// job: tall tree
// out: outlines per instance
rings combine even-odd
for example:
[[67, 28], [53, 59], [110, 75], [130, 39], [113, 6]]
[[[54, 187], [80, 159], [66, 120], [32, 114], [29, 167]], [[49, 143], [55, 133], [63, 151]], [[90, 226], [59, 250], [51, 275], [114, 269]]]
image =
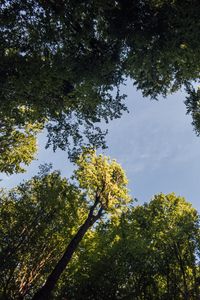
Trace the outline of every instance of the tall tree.
[[[108, 222], [106, 225], [98, 227], [92, 240], [86, 242], [79, 253], [79, 265], [72, 266], [71, 275], [69, 277], [64, 276], [62, 287], [60, 290], [60, 299], [67, 297], [72, 300], [93, 299], [103, 300], [110, 299], [134, 299], [138, 300], [147, 299], [198, 299], [200, 294], [199, 285], [199, 280], [200, 276], [199, 269], [199, 217], [196, 210], [184, 199], [173, 194], [165, 195], [161, 194], [156, 196], [147, 204], [137, 206], [121, 216], [121, 222], [117, 224]], [[90, 256], [86, 255], [90, 248]]]
[[130, 200], [126, 186], [127, 180], [123, 170], [115, 161], [101, 155], [97, 156], [95, 152], [91, 151], [85, 151], [79, 158], [77, 162], [78, 167], [74, 175], [74, 179], [77, 183], [69, 183], [66, 179], [62, 179], [58, 172], [47, 174], [45, 168], [41, 174], [28, 181], [7, 193], [2, 190], [0, 212], [1, 224], [1, 244], [0, 255], [2, 263], [0, 267], [1, 273], [1, 296], [8, 297], [15, 299], [18, 297], [30, 299], [49, 299], [50, 296], [61, 275], [66, 268], [84, 236], [97, 220], [101, 223], [109, 218], [116, 222], [122, 212], [126, 207]]
[[43, 168], [40, 174], [34, 177], [30, 180], [7, 192], [1, 190], [0, 205], [0, 259], [1, 263], [0, 268], [0, 299], [17, 299], [30, 298], [33, 292], [40, 286], [47, 276], [51, 268], [56, 262], [64, 250], [66, 243], [68, 244], [74, 233], [84, 220], [87, 209], [84, 197], [78, 188], [71, 184], [56, 171], [49, 173]]
[[88, 203], [90, 208], [86, 219], [70, 242], [61, 258], [57, 263], [42, 287], [33, 297], [34, 300], [44, 300], [49, 298], [55, 286], [63, 272], [66, 268], [70, 261], [79, 244], [89, 229], [101, 218], [107, 213], [112, 213], [114, 217], [121, 213], [122, 209], [125, 208], [130, 199], [127, 188], [126, 189], [127, 180], [123, 170], [116, 161], [112, 161], [106, 157], [99, 155], [98, 157], [94, 151], [85, 151], [79, 158], [77, 161], [78, 168], [75, 172], [75, 177], [78, 181], [81, 188], [85, 190], [87, 194]]

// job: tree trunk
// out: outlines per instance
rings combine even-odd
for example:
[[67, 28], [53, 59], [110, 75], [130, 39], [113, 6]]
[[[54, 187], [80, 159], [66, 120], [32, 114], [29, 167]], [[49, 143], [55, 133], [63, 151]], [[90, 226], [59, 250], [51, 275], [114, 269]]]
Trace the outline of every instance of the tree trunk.
[[98, 212], [97, 215], [93, 215], [94, 210], [98, 203], [96, 201], [95, 203], [91, 208], [87, 218], [83, 225], [80, 227], [78, 231], [74, 237], [68, 245], [65, 252], [60, 260], [59, 260], [54, 269], [48, 277], [45, 283], [42, 287], [43, 288], [39, 289], [33, 297], [32, 300], [49, 300], [52, 292], [59, 278], [67, 266], [71, 259], [78, 246], [88, 229], [100, 218], [102, 211], [103, 208], [101, 207]]
[[189, 299], [189, 296], [187, 283], [185, 271], [184, 264], [184, 262], [181, 256], [181, 254], [179, 250], [179, 247], [177, 243], [174, 243], [175, 249], [175, 254], [179, 263], [180, 268], [183, 278], [184, 295], [184, 299], [187, 300]]

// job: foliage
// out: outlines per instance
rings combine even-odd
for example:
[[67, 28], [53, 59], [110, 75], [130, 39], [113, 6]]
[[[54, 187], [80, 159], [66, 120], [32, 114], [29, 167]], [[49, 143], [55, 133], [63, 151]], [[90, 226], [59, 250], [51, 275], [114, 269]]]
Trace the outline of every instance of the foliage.
[[[165, 95], [179, 89], [183, 84], [199, 79], [199, 32], [200, 24], [198, 11], [200, 7], [199, 1], [173, 1], [157, 0], [133, 1], [129, 0], [107, 1], [76, 1], [10, 0], [2, 0], [0, 6], [0, 51], [1, 55], [0, 70], [0, 109], [7, 121], [8, 128], [10, 118], [14, 118], [16, 126], [21, 126], [23, 122], [31, 123], [42, 120], [49, 132], [47, 146], [51, 145], [55, 148], [68, 149], [71, 155], [77, 151], [80, 144], [104, 145], [104, 134], [97, 124], [101, 121], [120, 117], [125, 107], [122, 101], [124, 97], [119, 94], [119, 86], [126, 76], [130, 76], [144, 95], [154, 98], [161, 94]], [[23, 114], [23, 118], [19, 118], [19, 108], [24, 105], [30, 113]]]
[[[29, 300], [50, 274], [52, 269], [58, 262], [63, 252], [80, 230], [90, 215], [91, 209], [94, 209], [93, 220], [103, 206], [105, 218], [102, 213], [94, 221], [98, 223], [91, 228], [87, 227], [81, 244], [76, 246], [76, 251], [59, 280], [54, 290], [53, 299], [100, 299], [187, 299], [197, 299], [199, 292], [199, 280], [200, 276], [198, 263], [200, 250], [199, 217], [196, 211], [185, 199], [172, 194], [167, 195], [161, 194], [157, 195], [147, 204], [127, 207], [123, 201], [129, 203], [130, 199], [125, 193], [127, 179], [117, 163], [90, 150], [85, 150], [77, 161], [78, 167], [73, 177], [79, 182], [79, 188], [60, 177], [58, 172], [48, 173], [44, 167], [39, 175], [8, 192], [1, 190], [1, 230], [1, 297], [7, 299], [15, 299], [19, 297]], [[118, 208], [117, 201], [122, 204], [120, 213], [114, 210]], [[122, 191], [118, 189], [117, 183], [122, 186]], [[107, 212], [111, 213], [111, 217], [105, 216]], [[94, 205], [99, 194], [98, 204]]]
[[102, 155], [97, 155], [95, 151], [86, 149], [82, 153], [77, 160], [77, 164], [78, 168], [75, 172], [75, 178], [78, 180], [80, 188], [81, 188], [87, 191], [87, 194], [90, 201], [95, 199], [96, 195], [100, 198], [99, 200], [104, 210], [111, 212], [116, 214], [117, 212], [121, 213], [126, 207], [129, 201], [131, 200], [128, 194], [127, 186], [128, 182], [125, 173], [119, 164], [114, 160]]
[[95, 299], [99, 300], [108, 299], [160, 299], [197, 299], [199, 294], [199, 280], [200, 276], [198, 263], [199, 259], [199, 217], [197, 213], [186, 200], [173, 194], [165, 195], [161, 194], [155, 196], [149, 203], [141, 206], [137, 206], [121, 216], [121, 222], [117, 225], [109, 222], [105, 225], [99, 226], [94, 234], [81, 250], [78, 254], [79, 256], [77, 260], [71, 268], [71, 275], [67, 276], [63, 279], [63, 284], [60, 293], [60, 298], [81, 299]]
[[200, 133], [200, 89], [198, 86], [196, 89], [191, 85], [193, 84], [187, 84], [186, 86], [186, 90], [188, 94], [188, 95], [185, 102], [187, 109], [187, 113], [192, 115], [192, 119], [193, 119], [192, 123], [196, 132], [199, 137]]
[[118, 163], [100, 155], [98, 157], [96, 153], [93, 149], [85, 149], [77, 160], [77, 164], [78, 168], [75, 172], [74, 178], [78, 179], [79, 186], [85, 191], [89, 208], [88, 215], [84, 222], [77, 231], [74, 236], [68, 244], [62, 256], [56, 264], [52, 271], [47, 278], [45, 283], [34, 295], [33, 300], [48, 300], [51, 296], [60, 278], [68, 266], [72, 259], [72, 257], [78, 248], [80, 243], [91, 227], [97, 222], [104, 219], [101, 218], [106, 215], [106, 213], [110, 211], [115, 219], [118, 212], [122, 213], [122, 209], [129, 203], [131, 199], [126, 188], [127, 180], [123, 170]]
[[[119, 95], [119, 90], [113, 91], [114, 87], [118, 86], [121, 81], [120, 70], [114, 66], [116, 61], [112, 59], [113, 53], [112, 49], [114, 45], [110, 42], [106, 42], [101, 39], [100, 48], [98, 51], [98, 45], [91, 49], [90, 40], [94, 34], [93, 24], [86, 25], [84, 20], [80, 20], [85, 7], [69, 3], [65, 10], [65, 16], [55, 13], [54, 8], [46, 2], [31, 0], [22, 2], [14, 0], [1, 2], [0, 6], [1, 26], [1, 84], [0, 88], [1, 96], [0, 107], [5, 116], [15, 118], [16, 125], [20, 125], [23, 121], [32, 122], [44, 119], [49, 133], [47, 146], [53, 143], [54, 148], [59, 147], [64, 149], [74, 143], [75, 148], [78, 144], [103, 144], [104, 133], [94, 123], [118, 117], [125, 108], [121, 101], [124, 97]], [[28, 107], [29, 113], [24, 115], [22, 120], [18, 118], [18, 110], [22, 106]], [[80, 26], [88, 26], [88, 31], [84, 33]], [[69, 15], [75, 9], [73, 22]], [[76, 13], [79, 20], [76, 20]]]
[[41, 285], [53, 265], [61, 254], [65, 246], [73, 235], [84, 218], [86, 210], [83, 197], [75, 186], [71, 185], [66, 179], [62, 179], [57, 171], [52, 173], [36, 176], [32, 179], [20, 185], [7, 193], [2, 191], [1, 196], [0, 216], [1, 220], [0, 234], [1, 242], [1, 249], [0, 253], [1, 261], [1, 293], [9, 299], [16, 299], [30, 293], [33, 286]]
[[[0, 137], [0, 170], [9, 174], [24, 171], [24, 166], [30, 163], [36, 153], [36, 138], [39, 131], [45, 127], [48, 131], [47, 147], [67, 149], [71, 157], [79, 152], [81, 145], [105, 146], [104, 137], [106, 132], [102, 132], [97, 123], [119, 117], [126, 108], [123, 102], [125, 96], [120, 94], [119, 87], [127, 76], [131, 77], [138, 89], [142, 90], [144, 96], [155, 98], [177, 90], [184, 84], [188, 93], [186, 105], [193, 118], [193, 123], [199, 135], [199, 91], [192, 87], [191, 82], [199, 80], [200, 61], [199, 40], [200, 21], [199, 16], [200, 1], [132, 0], [53, 1], [33, 0], [3, 0], [0, 4]], [[58, 265], [63, 268], [54, 277], [53, 288], [56, 283], [54, 298], [61, 299], [69, 296], [73, 299], [183, 299], [199, 297], [199, 221], [196, 211], [183, 199], [174, 195], [157, 195], [150, 203], [135, 208], [131, 207], [127, 187], [127, 179], [121, 167], [115, 162], [92, 151], [83, 151], [78, 159], [73, 184], [62, 178], [58, 172], [42, 173], [8, 192], [1, 191], [0, 254], [1, 262], [0, 297], [10, 299], [36, 297], [55, 272]], [[67, 258], [62, 265], [62, 257]]]
[[35, 125], [31, 124], [26, 124], [22, 127], [18, 128], [12, 124], [12, 120], [9, 120], [9, 126], [6, 125], [7, 119], [6, 122], [2, 119], [0, 123], [0, 172], [4, 172], [8, 174], [23, 172], [25, 171], [24, 166], [30, 164], [34, 158], [37, 150], [37, 142], [36, 137], [38, 133], [42, 128], [42, 123], [36, 123]]
[[[97, 221], [103, 222], [103, 216], [108, 212], [114, 216], [119, 215], [119, 209], [125, 209], [126, 205], [130, 200], [126, 186], [127, 181], [124, 172], [117, 163], [105, 157], [96, 155], [95, 151], [87, 150], [82, 154], [77, 162], [78, 167], [75, 174], [77, 180], [78, 188], [75, 184], [69, 183], [64, 177], [63, 180], [58, 172], [48, 173], [46, 167], [42, 169], [41, 174], [22, 184], [8, 192], [2, 190], [1, 197], [0, 215], [1, 221], [0, 233], [1, 241], [0, 256], [2, 261], [1, 266], [1, 279], [0, 286], [1, 296], [10, 299], [15, 299], [18, 297], [29, 299], [39, 289], [52, 273], [52, 271], [59, 262], [61, 257], [75, 237], [79, 236], [81, 228], [85, 228], [85, 232], [82, 237], [87, 233], [90, 227]], [[89, 175], [87, 185], [84, 176], [88, 173]], [[77, 250], [79, 242], [73, 250]]]

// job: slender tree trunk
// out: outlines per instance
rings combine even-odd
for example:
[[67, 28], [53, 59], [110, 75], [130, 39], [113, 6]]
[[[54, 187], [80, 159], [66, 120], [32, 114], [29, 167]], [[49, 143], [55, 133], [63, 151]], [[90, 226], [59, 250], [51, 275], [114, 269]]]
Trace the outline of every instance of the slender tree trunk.
[[189, 299], [188, 290], [187, 282], [186, 277], [184, 265], [184, 262], [181, 256], [181, 254], [179, 250], [179, 247], [177, 243], [174, 243], [175, 249], [175, 254], [179, 263], [180, 268], [183, 278], [184, 294], [184, 298], [185, 300]]
[[[194, 248], [192, 250], [191, 245], [191, 243], [189, 239], [188, 238], [188, 243], [190, 255], [191, 264], [192, 264], [193, 281], [193, 287], [191, 291], [192, 295], [191, 294], [192, 299], [200, 299], [200, 298], [197, 280], [197, 267], [195, 259], [195, 252]], [[194, 245], [192, 246], [194, 247]]]
[[32, 300], [49, 300], [52, 292], [58, 280], [70, 261], [79, 244], [88, 230], [100, 217], [102, 213], [103, 208], [101, 207], [98, 212], [97, 215], [93, 215], [94, 210], [98, 203], [98, 201], [96, 201], [94, 205], [91, 208], [87, 218], [83, 225], [80, 227], [78, 231], [74, 237], [68, 245], [63, 255], [56, 265], [52, 272], [51, 273], [48, 277], [44, 285], [43, 285], [41, 289], [40, 288], [33, 297]]

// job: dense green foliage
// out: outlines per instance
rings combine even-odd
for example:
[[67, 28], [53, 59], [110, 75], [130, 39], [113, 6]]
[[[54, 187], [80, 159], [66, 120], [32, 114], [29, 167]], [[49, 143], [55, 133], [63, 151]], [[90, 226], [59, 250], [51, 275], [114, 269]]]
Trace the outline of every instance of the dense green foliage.
[[[154, 98], [177, 90], [184, 84], [199, 79], [200, 62], [199, 39], [200, 25], [199, 16], [200, 4], [198, 0], [176, 1], [154, 0], [137, 1], [125, 0], [82, 1], [62, 0], [57, 1], [29, 0], [24, 1], [14, 0], [2, 0], [0, 6], [0, 103], [0, 110], [5, 117], [9, 127], [9, 119], [13, 117], [16, 126], [24, 126], [24, 122], [32, 123], [36, 121], [44, 122], [48, 130], [48, 139], [47, 146], [53, 144], [54, 148], [68, 149], [72, 155], [80, 144], [104, 145], [104, 134], [96, 124], [103, 119], [107, 121], [113, 118], [119, 117], [125, 108], [118, 90], [120, 84], [126, 76], [131, 77], [138, 88], [142, 90], [143, 94]], [[20, 108], [26, 106], [28, 113], [21, 115]]]
[[98, 156], [94, 150], [85, 149], [76, 162], [78, 168], [75, 172], [73, 178], [77, 180], [80, 188], [85, 191], [86, 197], [86, 201], [88, 208], [88, 213], [85, 220], [66, 247], [64, 253], [48, 276], [45, 283], [34, 295], [33, 300], [48, 300], [51, 296], [53, 291], [60, 278], [70, 263], [72, 258], [80, 243], [89, 230], [94, 226], [97, 221], [103, 221], [105, 217], [115, 218], [125, 210], [127, 205], [131, 200], [126, 186], [128, 182], [123, 170], [120, 165], [106, 157], [99, 155]]
[[140, 300], [153, 299], [198, 299], [199, 295], [199, 288], [200, 272], [198, 263], [199, 259], [199, 248], [200, 244], [199, 225], [199, 218], [196, 211], [184, 199], [173, 194], [165, 195], [161, 194], [156, 196], [147, 204], [136, 206], [121, 216], [119, 225], [113, 224], [109, 222], [105, 225], [99, 226], [93, 236], [87, 240], [78, 253], [79, 257], [76, 263], [75, 261], [70, 269], [71, 275], [66, 274], [63, 280], [61, 292], [63, 299], [67, 298], [75, 300], [93, 299], [97, 300], [116, 299], [125, 299], [129, 300], [136, 299]]
[[[77, 162], [78, 167], [75, 173], [75, 177], [78, 183], [78, 187], [62, 178], [58, 172], [48, 173], [44, 167], [41, 174], [15, 188], [8, 193], [2, 190], [1, 196], [0, 219], [1, 217], [0, 237], [1, 277], [1, 297], [10, 299], [25, 298], [29, 299], [48, 277], [54, 267], [58, 263], [61, 256], [70, 242], [79, 232], [78, 228], [89, 219], [90, 223], [86, 226], [85, 234], [89, 230], [92, 225], [97, 221], [103, 222], [104, 219], [108, 217], [115, 222], [130, 201], [126, 187], [127, 181], [125, 174], [119, 165], [114, 161], [102, 156], [97, 156], [94, 151], [85, 151], [79, 158]], [[73, 250], [77, 250], [78, 244]]]
[[23, 172], [25, 171], [24, 166], [30, 164], [35, 157], [37, 150], [37, 136], [38, 132], [42, 130], [42, 124], [37, 123], [33, 125], [34, 124], [25, 124], [25, 126], [21, 128], [17, 128], [12, 122], [14, 120], [9, 120], [9, 126], [4, 123], [6, 123], [3, 119], [0, 122], [0, 172], [4, 172], [8, 174]]
[[200, 254], [199, 215], [184, 199], [173, 194], [156, 196], [147, 204], [134, 206], [127, 190], [127, 179], [123, 170], [115, 161], [89, 150], [80, 151], [82, 145], [105, 146], [104, 135], [98, 124], [103, 120], [107, 122], [111, 119], [120, 117], [126, 108], [123, 102], [125, 96], [120, 94], [120, 86], [128, 76], [144, 95], [156, 99], [160, 95], [166, 96], [184, 86], [188, 94], [186, 101], [187, 112], [191, 114], [196, 132], [200, 135], [200, 92], [191, 85], [199, 80], [200, 68], [200, 20], [199, 16], [200, 4], [199, 0], [142, 0], [94, 0], [90, 1], [66, 0], [1, 0], [0, 7], [0, 171], [11, 174], [25, 171], [24, 166], [29, 164], [35, 156], [37, 148], [37, 135], [43, 128], [47, 129], [47, 147], [66, 149], [73, 159], [78, 152], [77, 167], [71, 180], [63, 179], [57, 170], [51, 173], [45, 166], [38, 175], [9, 191], [2, 189], [0, 195], [0, 299], [6, 300], [25, 299], [43, 300], [50, 299], [93, 300], [120, 299], [135, 300], [199, 299], [200, 272], [199, 265]]
[[55, 264], [62, 252], [66, 243], [68, 243], [74, 232], [81, 223], [84, 218], [85, 207], [83, 197], [76, 188], [60, 177], [59, 173], [54, 172], [48, 175], [37, 176], [25, 183], [12, 190], [7, 194], [2, 191], [1, 196], [1, 213], [0, 242], [1, 248], [0, 255], [1, 264], [0, 268], [1, 274], [0, 278], [1, 282], [1, 293], [9, 299], [16, 299], [27, 294], [32, 286], [39, 287], [51, 269], [51, 265]]
[[[64, 150], [73, 141], [75, 146], [80, 143], [87, 142], [82, 140], [84, 135], [90, 144], [102, 145], [104, 133], [93, 124], [103, 119], [107, 120], [120, 116], [124, 106], [121, 102], [122, 97], [117, 89], [115, 98], [113, 88], [118, 86], [122, 80], [120, 71], [116, 64], [117, 58], [113, 60], [113, 48], [112, 41], [105, 43], [101, 37], [101, 45], [90, 46], [90, 38], [94, 37], [94, 26], [88, 18], [88, 26], [85, 19], [81, 20], [85, 7], [77, 3], [77, 9], [75, 2], [68, 3], [64, 9], [65, 15], [56, 13], [50, 2], [30, 1], [3, 1], [0, 5], [1, 33], [0, 48], [1, 58], [0, 109], [6, 116], [15, 118], [16, 125], [23, 125], [24, 122], [44, 121], [49, 133], [48, 145], [53, 142], [54, 150], [58, 146]], [[19, 110], [21, 106], [27, 106], [29, 113], [23, 115], [23, 118], [19, 118]], [[68, 16], [74, 8], [76, 10], [74, 17]], [[82, 31], [81, 26], [86, 27]]]
[[52, 299], [92, 300], [121, 299], [175, 299], [197, 299], [199, 295], [199, 287], [200, 275], [199, 264], [200, 236], [199, 217], [195, 209], [182, 198], [172, 194], [167, 195], [161, 194], [154, 197], [148, 204], [133, 206], [127, 193], [126, 185], [127, 181], [123, 171], [117, 163], [92, 151], [85, 151], [79, 158], [77, 162], [78, 167], [74, 174], [75, 183], [70, 183], [57, 172], [49, 173], [46, 167], [41, 169], [41, 173], [28, 181], [9, 191], [2, 190], [0, 208], [0, 253], [1, 263], [0, 270], [1, 274], [0, 287], [1, 299], [31, 299], [38, 290], [51, 275], [61, 260], [60, 259], [66, 248], [80, 233], [80, 229], [87, 225], [83, 235], [73, 250], [73, 255], [59, 277], [53, 290]]

